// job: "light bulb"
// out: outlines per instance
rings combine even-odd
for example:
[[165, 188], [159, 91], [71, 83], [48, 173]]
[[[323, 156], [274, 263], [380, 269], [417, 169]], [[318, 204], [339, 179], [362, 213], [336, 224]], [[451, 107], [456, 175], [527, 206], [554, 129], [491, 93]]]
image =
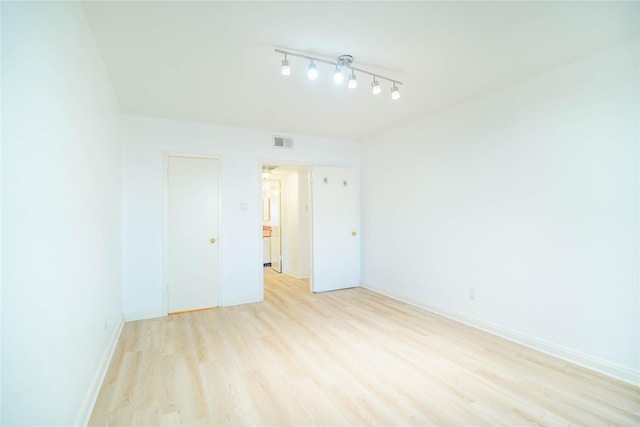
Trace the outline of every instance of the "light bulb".
[[313, 62], [313, 61], [309, 64], [308, 71], [308, 78], [312, 80], [314, 80], [318, 78], [318, 71], [316, 66]]
[[281, 74], [287, 76], [291, 74], [291, 69], [289, 63], [289, 61], [285, 58], [282, 62], [281, 70]]
[[381, 88], [379, 82], [374, 79], [371, 86], [372, 86], [372, 93], [375, 95], [381, 93]]
[[350, 89], [354, 89], [357, 87], [357, 83], [355, 74], [354, 74], [352, 70], [352, 73], [349, 78], [348, 83], [348, 88]]
[[334, 82], [337, 84], [341, 84], [344, 80], [344, 76], [341, 71], [337, 64], [334, 73]]
[[391, 96], [392, 100], [396, 100], [400, 98], [400, 93], [398, 88], [394, 83], [394, 85], [391, 91]]

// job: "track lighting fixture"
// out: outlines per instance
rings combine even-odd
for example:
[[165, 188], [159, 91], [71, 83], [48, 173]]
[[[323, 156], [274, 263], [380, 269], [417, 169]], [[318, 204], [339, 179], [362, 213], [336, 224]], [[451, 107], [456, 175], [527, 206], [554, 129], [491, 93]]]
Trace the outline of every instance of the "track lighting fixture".
[[334, 82], [338, 84], [341, 84], [344, 80], [344, 76], [341, 71], [337, 64], [334, 73]]
[[288, 59], [287, 60], [287, 56], [285, 53], [285, 57], [283, 61], [282, 62], [281, 70], [281, 74], [287, 76], [291, 74], [291, 70]]
[[348, 83], [348, 87], [349, 89], [353, 89], [357, 88], [357, 84], [356, 77], [352, 68], [352, 72], [349, 78]]
[[398, 86], [402, 85], [402, 82], [386, 77], [358, 68], [352, 66], [353, 58], [351, 55], [341, 55], [334, 61], [294, 52], [275, 49], [275, 52], [283, 54], [284, 58], [281, 68], [281, 74], [287, 76], [291, 74], [291, 70], [288, 58], [288, 56], [303, 58], [310, 61], [307, 70], [307, 75], [310, 80], [315, 80], [319, 77], [319, 72], [315, 62], [327, 64], [334, 66], [333, 78], [335, 83], [340, 84], [344, 81], [343, 69], [351, 70], [347, 85], [349, 89], [353, 89], [357, 88], [357, 84], [355, 71], [371, 76], [373, 80], [371, 85], [372, 93], [376, 95], [382, 92], [382, 89], [379, 80], [384, 80], [392, 84], [391, 93], [392, 100], [396, 100], [400, 98], [400, 94]]
[[394, 84], [392, 89], [391, 92], [391, 96], [392, 100], [396, 100], [400, 98], [400, 93], [398, 87]]
[[316, 66], [313, 61], [312, 59], [310, 65], [309, 63], [307, 74], [309, 79], [312, 80], [316, 80], [318, 77], [318, 71]]
[[371, 85], [372, 87], [372, 93], [375, 95], [380, 94], [382, 90], [380, 85], [378, 81], [376, 80], [376, 76], [373, 76], [373, 81]]

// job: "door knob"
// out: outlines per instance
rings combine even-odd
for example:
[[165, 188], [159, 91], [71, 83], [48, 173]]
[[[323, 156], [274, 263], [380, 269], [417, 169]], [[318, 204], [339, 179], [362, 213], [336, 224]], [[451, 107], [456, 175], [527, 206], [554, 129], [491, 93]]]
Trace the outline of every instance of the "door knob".
[[358, 234], [354, 231], [350, 234], [352, 234], [352, 236], [356, 236]]
[[211, 238], [210, 241], [211, 244], [215, 244], [216, 243], [216, 239], [215, 238]]

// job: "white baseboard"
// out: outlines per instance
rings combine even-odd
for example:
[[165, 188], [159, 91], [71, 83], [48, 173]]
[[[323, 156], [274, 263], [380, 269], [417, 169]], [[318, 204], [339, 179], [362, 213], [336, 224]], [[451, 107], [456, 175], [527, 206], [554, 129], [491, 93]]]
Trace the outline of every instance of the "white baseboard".
[[124, 325], [124, 319], [114, 331], [109, 341], [95, 374], [80, 410], [74, 424], [76, 426], [87, 426], [89, 422], [95, 404], [115, 350]]
[[[151, 311], [133, 312], [124, 314], [124, 318], [125, 322], [150, 319], [167, 316], [167, 313], [160, 310], [149, 310]], [[232, 299], [228, 301], [226, 300], [220, 303], [220, 307], [238, 305], [250, 303], [260, 302], [261, 300], [260, 296], [254, 295], [249, 296], [244, 296]]]
[[127, 322], [131, 321], [142, 320], [166, 316], [168, 314], [160, 310], [149, 310], [151, 311], [133, 312], [124, 314], [124, 321]]
[[362, 282], [361, 286], [369, 290], [408, 304], [443, 316], [470, 326], [501, 337], [525, 346], [611, 377], [636, 386], [640, 386], [640, 372], [599, 358], [522, 333], [481, 319], [411, 298], [386, 289], [381, 289]]

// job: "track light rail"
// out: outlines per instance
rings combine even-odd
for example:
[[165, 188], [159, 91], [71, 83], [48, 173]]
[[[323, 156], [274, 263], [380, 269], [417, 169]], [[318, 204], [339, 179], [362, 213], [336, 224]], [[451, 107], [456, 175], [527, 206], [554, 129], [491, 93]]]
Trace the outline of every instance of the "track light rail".
[[275, 52], [287, 55], [306, 59], [311, 61], [328, 64], [334, 66], [341, 67], [345, 67], [357, 72], [372, 76], [374, 80], [377, 78], [385, 80], [392, 83], [396, 85], [402, 85], [402, 82], [385, 76], [362, 69], [353, 66], [349, 64], [344, 64], [337, 61], [326, 60], [326, 59], [293, 52], [275, 48]]

